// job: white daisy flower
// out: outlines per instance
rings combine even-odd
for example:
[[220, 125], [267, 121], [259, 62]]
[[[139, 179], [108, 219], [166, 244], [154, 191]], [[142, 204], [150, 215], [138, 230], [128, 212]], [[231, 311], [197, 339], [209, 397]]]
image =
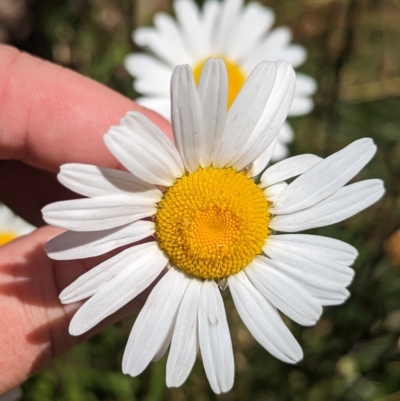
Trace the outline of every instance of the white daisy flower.
[[10, 209], [5, 205], [0, 203], [0, 246], [5, 244], [22, 235], [28, 234], [36, 228], [30, 224], [17, 215]]
[[[125, 66], [128, 72], [135, 77], [134, 89], [144, 95], [136, 100], [142, 105], [158, 112], [166, 118], [170, 120], [170, 80], [174, 67], [181, 64], [189, 64], [194, 72], [197, 84], [205, 61], [210, 57], [219, 57], [224, 59], [228, 70], [228, 107], [230, 106], [251, 72], [259, 62], [285, 60], [295, 68], [303, 64], [307, 56], [306, 50], [301, 46], [291, 44], [291, 31], [286, 25], [271, 30], [276, 16], [272, 10], [256, 2], [252, 2], [244, 6], [243, 0], [206, 0], [201, 11], [193, 0], [174, 0], [173, 5], [176, 15], [176, 21], [166, 13], [157, 13], [154, 19], [154, 28], [140, 26], [133, 34], [133, 40], [139, 45], [148, 49], [151, 54], [138, 53], [128, 55], [125, 61]], [[317, 87], [315, 79], [301, 73], [297, 73], [297, 83], [294, 97], [288, 116], [300, 116], [310, 112], [314, 105], [310, 96], [315, 93]], [[273, 161], [282, 159], [288, 155], [287, 144], [293, 140], [294, 134], [289, 122], [284, 122], [272, 157]]]
[[[342, 303], [350, 295], [346, 289], [353, 277], [352, 264], [358, 252], [353, 247], [338, 240], [307, 234], [283, 234], [336, 223], [362, 210], [378, 200], [384, 192], [382, 180], [371, 179], [345, 186], [374, 155], [376, 148], [371, 139], [360, 139], [326, 159], [308, 154], [287, 159], [267, 168], [258, 184], [251, 178], [261, 171], [271, 156], [278, 132], [286, 117], [294, 93], [295, 75], [290, 65], [284, 62], [259, 64], [248, 79], [230, 109], [226, 110], [228, 86], [224, 61], [209, 59], [204, 66], [198, 88], [189, 65], [175, 68], [171, 83], [172, 123], [176, 147], [148, 118], [136, 112], [128, 113], [119, 126], [112, 126], [104, 138], [107, 148], [129, 172], [81, 164], [62, 165], [58, 180], [67, 187], [89, 198], [54, 203], [42, 209], [46, 222], [69, 230], [49, 242], [45, 249], [51, 258], [65, 260], [97, 256], [121, 246], [133, 245], [90, 270], [61, 292], [60, 299], [65, 304], [88, 299], [73, 317], [69, 328], [71, 335], [79, 335], [89, 330], [130, 301], [156, 280], [164, 269], [168, 270], [155, 286], [138, 316], [129, 338], [123, 358], [123, 372], [135, 376], [141, 373], [150, 362], [158, 359], [170, 348], [167, 364], [167, 386], [180, 386], [191, 371], [199, 347], [209, 382], [216, 393], [226, 392], [233, 386], [234, 364], [231, 340], [220, 290], [228, 285], [240, 316], [257, 341], [274, 356], [288, 363], [296, 363], [303, 357], [301, 348], [280, 317], [278, 310], [302, 326], [314, 325], [322, 313], [322, 306]], [[289, 185], [284, 181], [297, 176]]]

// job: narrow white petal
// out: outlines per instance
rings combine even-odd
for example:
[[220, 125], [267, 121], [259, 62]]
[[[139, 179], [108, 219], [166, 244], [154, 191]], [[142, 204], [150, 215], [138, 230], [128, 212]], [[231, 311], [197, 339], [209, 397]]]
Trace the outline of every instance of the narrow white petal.
[[289, 279], [297, 283], [306, 291], [321, 305], [336, 305], [344, 302], [350, 294], [345, 288], [345, 285], [324, 278], [322, 273], [319, 275], [311, 274], [305, 269], [300, 269], [293, 265], [293, 266], [281, 261], [273, 260], [268, 261], [269, 270], [274, 270], [285, 276]]
[[83, 196], [92, 197], [110, 194], [121, 193], [131, 193], [151, 191], [155, 194], [160, 192], [155, 186], [141, 180], [130, 173], [107, 168], [90, 165], [74, 163], [69, 163], [61, 166], [60, 172], [57, 177], [60, 182], [66, 187], [75, 192]]
[[356, 248], [342, 241], [328, 237], [306, 234], [283, 234], [279, 235], [269, 235], [266, 245], [276, 246], [286, 250], [298, 252], [298, 250], [303, 250], [307, 253], [310, 252], [313, 254], [321, 256], [347, 266], [353, 264], [358, 255]]
[[228, 44], [229, 47], [225, 50], [230, 58], [234, 60], [246, 60], [246, 55], [253, 51], [255, 47], [261, 40], [265, 33], [270, 29], [273, 24], [275, 19], [275, 15], [272, 9], [257, 3], [248, 3], [240, 14], [238, 21]]
[[309, 113], [313, 110], [314, 106], [314, 101], [311, 99], [307, 97], [299, 97], [295, 96], [293, 100], [289, 111], [288, 116], [291, 117], [301, 116]]
[[278, 134], [287, 116], [291, 102], [293, 98], [295, 86], [295, 75], [291, 66], [285, 62], [276, 62], [276, 76], [273, 88], [271, 92], [262, 114], [257, 123], [250, 136], [246, 142], [229, 163], [237, 170], [241, 170], [251, 163], [264, 152], [264, 151], [272, 142]]
[[278, 137], [276, 137], [263, 153], [252, 163], [252, 166], [248, 173], [248, 177], [253, 177], [259, 174], [266, 168], [272, 157], [272, 156], [275, 152], [276, 145], [278, 144]]
[[173, 319], [170, 324], [169, 330], [168, 331], [165, 337], [163, 342], [153, 357], [151, 361], [154, 362], [158, 361], [163, 357], [171, 343], [172, 338], [174, 330], [175, 324], [176, 319]]
[[291, 279], [277, 270], [270, 267], [274, 265], [272, 260], [259, 256], [254, 259], [252, 263], [246, 268], [245, 272], [253, 284], [269, 302], [291, 319], [304, 326], [314, 325], [322, 313], [322, 307], [306, 290], [295, 281]]
[[244, 145], [248, 140], [258, 123], [270, 98], [270, 95], [276, 81], [276, 67], [275, 63], [262, 62], [253, 71], [247, 80], [228, 111], [223, 139], [223, 141], [213, 164], [218, 167], [224, 167], [239, 153]]
[[145, 193], [139, 193], [127, 195], [122, 194], [110, 195], [105, 195], [100, 197], [63, 201], [58, 202], [48, 205], [42, 209], [43, 218], [48, 224], [74, 231], [98, 231], [113, 228], [124, 225], [155, 214], [157, 210], [156, 205], [160, 200], [162, 196]]
[[130, 334], [125, 350], [122, 363], [122, 369], [123, 373], [136, 376], [144, 370], [165, 341], [171, 327], [175, 320], [179, 306], [190, 281], [184, 273], [172, 267], [162, 278], [153, 289], [137, 318]]
[[225, 54], [224, 50], [228, 48], [234, 31], [237, 25], [237, 23], [243, 3], [243, 0], [225, 0], [221, 5], [221, 11], [219, 15], [220, 18], [216, 21], [214, 35], [214, 51], [218, 54]]
[[193, 58], [194, 59], [201, 59], [207, 52], [207, 42], [203, 38], [203, 28], [198, 6], [193, 0], [178, 0], [173, 2], [175, 13], [181, 29], [181, 34], [188, 50]]
[[265, 195], [265, 196], [269, 202], [274, 202], [274, 201], [280, 192], [287, 187], [288, 184], [287, 183], [283, 181], [284, 182], [279, 182], [268, 187], [263, 191]]
[[135, 101], [140, 105], [157, 112], [162, 116], [169, 121], [171, 120], [170, 92], [170, 90], [166, 94], [162, 96], [152, 97], [145, 97], [147, 96], [136, 98]]
[[124, 61], [124, 65], [128, 72], [135, 77], [134, 86], [137, 92], [149, 94], [169, 94], [170, 79], [172, 72], [172, 68], [168, 65], [153, 56], [142, 53], [134, 53], [127, 56]]
[[[85, 333], [104, 319], [120, 309], [144, 290], [156, 279], [166, 265], [167, 261], [166, 256], [152, 245], [143, 244], [135, 247], [130, 256], [122, 261], [117, 275], [100, 288], [91, 298], [84, 303], [72, 319], [69, 328], [70, 335], [79, 335]], [[114, 271], [115, 267], [111, 267]]]
[[154, 19], [155, 29], [146, 27], [138, 28], [134, 33], [133, 40], [140, 46], [147, 46], [154, 54], [174, 67], [179, 64], [188, 63], [191, 59], [190, 55], [185, 46], [182, 35], [174, 19], [170, 16], [164, 13], [158, 13]]
[[304, 155], [294, 156], [279, 162], [268, 168], [263, 174], [260, 181], [260, 187], [263, 188], [267, 187], [281, 181], [284, 181], [291, 178], [301, 174], [308, 170], [323, 159], [315, 155], [309, 154], [302, 154]]
[[159, 248], [158, 243], [153, 241], [135, 246], [128, 249], [107, 260], [91, 269], [76, 280], [62, 291], [59, 296], [60, 300], [63, 304], [69, 304], [87, 299], [97, 292], [126, 268], [131, 268], [135, 263], [136, 259], [150, 258], [153, 257], [155, 261], [160, 260], [160, 264], [165, 266], [168, 261]]
[[[363, 181], [343, 187], [334, 194], [326, 199], [307, 209], [294, 213], [275, 216], [271, 219], [269, 226], [274, 230], [286, 232], [295, 232], [313, 228], [325, 226], [339, 222], [348, 218], [370, 206], [381, 198], [385, 192], [382, 180], [373, 179]], [[278, 195], [279, 200], [282, 195], [290, 186]]]
[[300, 345], [298, 343], [282, 320], [275, 308], [266, 300], [252, 284], [247, 276], [243, 271], [237, 274], [229, 277], [229, 286], [233, 300], [240, 316], [246, 326], [257, 341], [269, 352], [275, 357], [287, 363], [296, 363], [302, 359], [303, 355]]
[[197, 324], [198, 306], [202, 285], [201, 281], [193, 278], [190, 283], [184, 295], [179, 309], [174, 331], [167, 363], [166, 374], [166, 382], [168, 387], [179, 387], [185, 382], [194, 364], [196, 357], [198, 345]]
[[295, 97], [300, 96], [308, 96], [312, 95], [316, 92], [317, 88], [317, 83], [315, 79], [307, 75], [300, 73], [296, 72], [296, 82]]
[[290, 45], [283, 48], [276, 47], [275, 49], [270, 49], [268, 58], [272, 61], [283, 60], [291, 64], [295, 68], [299, 66], [305, 62], [307, 58], [307, 51], [303, 46], [299, 45]]
[[232, 346], [229, 329], [222, 299], [218, 287], [214, 281], [204, 281], [200, 295], [200, 299], [198, 308], [199, 340], [204, 368], [211, 387], [216, 394], [227, 392], [232, 388], [234, 380], [234, 363]]
[[126, 116], [121, 120], [121, 126], [112, 126], [104, 137], [104, 140], [109, 150], [127, 169], [144, 181], [157, 185], [170, 186], [174, 183], [175, 179], [183, 174], [184, 170], [181, 158], [178, 152], [172, 143], [162, 131], [153, 123], [142, 114], [138, 112], [128, 112]]
[[209, 0], [204, 2], [203, 7], [202, 21], [203, 29], [203, 38], [208, 55], [217, 54], [214, 49], [215, 45], [215, 39], [214, 41], [215, 33], [215, 27], [217, 24], [216, 22], [219, 17], [221, 10], [222, 5], [220, 1], [216, 0]]
[[3, 203], [0, 203], [0, 226], [2, 231], [5, 232], [5, 231], [14, 233], [20, 236], [25, 235], [30, 233], [36, 229], [36, 227], [27, 222], [15, 213]]
[[326, 158], [309, 169], [299, 177], [294, 180], [279, 196], [270, 211], [275, 214], [283, 214], [296, 212], [307, 208], [323, 200], [333, 194], [344, 185], [360, 171], [371, 159], [377, 150], [371, 138], [363, 138], [352, 143], [343, 149]]
[[203, 67], [198, 88], [201, 104], [203, 111], [203, 127], [202, 132], [199, 138], [200, 145], [197, 151], [200, 157], [200, 163], [202, 167], [208, 167], [212, 162], [219, 149], [221, 143], [225, 125], [227, 97], [228, 81], [225, 63], [220, 59], [213, 59], [209, 58], [206, 62]]
[[182, 158], [185, 167], [188, 171], [193, 172], [197, 170], [200, 164], [202, 140], [203, 128], [203, 117], [200, 99], [196, 87], [191, 69], [188, 65], [179, 65], [174, 71], [171, 80], [171, 109], [172, 123], [176, 146]]
[[68, 231], [52, 239], [45, 245], [45, 249], [49, 257], [56, 260], [69, 260], [86, 258], [100, 255], [122, 246], [134, 243], [150, 236], [155, 232], [155, 222], [138, 220], [139, 221], [115, 228], [91, 232], [82, 232]]
[[289, 246], [283, 247], [276, 243], [276, 241], [267, 241], [266, 245], [262, 248], [265, 254], [275, 261], [283, 262], [306, 275], [310, 275], [346, 286], [350, 284], [354, 275], [354, 270], [342, 264], [338, 263], [319, 254], [313, 252], [313, 247], [304, 246], [304, 249], [294, 246]]
[[288, 157], [289, 153], [289, 150], [287, 146], [283, 143], [278, 140], [275, 147], [273, 154], [271, 158], [271, 161], [278, 161]]

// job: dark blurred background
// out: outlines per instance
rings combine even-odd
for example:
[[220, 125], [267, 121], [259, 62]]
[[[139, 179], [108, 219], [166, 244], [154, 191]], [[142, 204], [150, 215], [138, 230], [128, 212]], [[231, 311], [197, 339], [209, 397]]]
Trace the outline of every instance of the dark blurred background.
[[[121, 361], [125, 343], [135, 317], [120, 322], [58, 360], [23, 385], [23, 400], [30, 401], [162, 401], [208, 400], [243, 401], [395, 401], [400, 400], [400, 234], [395, 234], [400, 224], [400, 0], [266, 0], [260, 2], [275, 9], [277, 16], [276, 26], [286, 24], [293, 29], [294, 41], [308, 48], [309, 59], [299, 70], [314, 76], [319, 83], [315, 110], [308, 116], [290, 120], [297, 134], [290, 151], [293, 155], [306, 152], [326, 156], [361, 137], [373, 137], [379, 148], [378, 154], [356, 179], [381, 178], [386, 182], [387, 194], [383, 199], [366, 211], [340, 224], [312, 231], [349, 242], [359, 250], [360, 255], [355, 264], [356, 276], [350, 287], [351, 297], [343, 306], [325, 308], [324, 315], [316, 326], [307, 329], [286, 321], [304, 349], [305, 359], [296, 366], [287, 365], [273, 358], [256, 343], [240, 321], [227, 290], [224, 295], [234, 346], [236, 369], [235, 385], [231, 392], [217, 397], [211, 392], [200, 359], [185, 385], [178, 389], [167, 389], [165, 385], [165, 358], [153, 364], [137, 379], [121, 374]], [[91, 77], [133, 99], [132, 79], [123, 68], [123, 59], [127, 53], [137, 50], [131, 40], [131, 33], [135, 26], [151, 24], [153, 14], [160, 10], [171, 12], [171, 2], [163, 0], [0, 0], [0, 40]]]

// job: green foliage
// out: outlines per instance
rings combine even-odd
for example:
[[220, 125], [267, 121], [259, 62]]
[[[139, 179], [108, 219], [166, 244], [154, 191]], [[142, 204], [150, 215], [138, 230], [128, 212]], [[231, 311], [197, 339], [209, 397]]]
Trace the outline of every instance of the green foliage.
[[[226, 305], [234, 345], [236, 369], [235, 385], [231, 392], [217, 397], [210, 389], [200, 361], [196, 362], [193, 373], [180, 389], [167, 389], [165, 385], [165, 358], [153, 364], [138, 378], [131, 378], [120, 373], [122, 354], [133, 320], [109, 328], [58, 360], [24, 384], [24, 401], [135, 401], [187, 400], [318, 401], [400, 400], [400, 270], [394, 266], [384, 252], [383, 243], [400, 225], [400, 54], [398, 50], [400, 4], [398, 0], [273, 0], [263, 2], [277, 10], [277, 24], [287, 24], [293, 29], [295, 42], [305, 45], [309, 52], [309, 60], [300, 70], [315, 76], [319, 83], [315, 111], [308, 116], [291, 120], [297, 136], [291, 147], [292, 154], [311, 153], [327, 156], [360, 137], [371, 136], [379, 146], [378, 154], [356, 179], [383, 178], [388, 192], [382, 201], [362, 213], [340, 224], [313, 231], [319, 234], [341, 239], [355, 246], [361, 253], [355, 264], [356, 276], [350, 288], [352, 296], [343, 306], [326, 308], [323, 317], [316, 326], [307, 328], [287, 323], [304, 348], [303, 362], [293, 366], [277, 361], [256, 343], [241, 322], [227, 294]], [[129, 0], [59, 0], [51, 2], [33, 1], [31, 9], [32, 32], [23, 42], [17, 43], [19, 47], [73, 69], [104, 83], [129, 97], [133, 97], [132, 80], [123, 68], [124, 56], [135, 49], [129, 36], [135, 24], [147, 24], [156, 6], [168, 10], [171, 4], [164, 2], [140, 1], [140, 7]]]

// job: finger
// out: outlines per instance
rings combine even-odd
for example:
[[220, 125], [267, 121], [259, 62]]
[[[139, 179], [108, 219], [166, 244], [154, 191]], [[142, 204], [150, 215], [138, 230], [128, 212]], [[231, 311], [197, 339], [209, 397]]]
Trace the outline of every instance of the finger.
[[55, 172], [61, 164], [68, 162], [80, 162], [114, 167], [118, 164], [107, 150], [103, 142], [103, 136], [111, 125], [118, 123], [128, 110], [138, 110], [146, 114], [170, 136], [170, 125], [159, 115], [141, 107], [132, 101], [96, 82], [67, 69], [19, 51], [9, 46], [0, 45], [0, 159], [16, 159], [21, 160], [33, 166]]
[[116, 314], [107, 319], [98, 326], [84, 335], [77, 337], [70, 336], [68, 332], [69, 322], [81, 303], [63, 306], [60, 302], [58, 296], [63, 289], [90, 268], [99, 263], [104, 258], [93, 258], [81, 261], [57, 262], [49, 259], [43, 249], [44, 244], [61, 230], [46, 226], [27, 236], [21, 237], [0, 248], [0, 303], [1, 307], [0, 324], [0, 394], [19, 384], [51, 362], [54, 357], [61, 355], [78, 343], [85, 340], [105, 326], [138, 308], [144, 301], [147, 294], [142, 294]]

